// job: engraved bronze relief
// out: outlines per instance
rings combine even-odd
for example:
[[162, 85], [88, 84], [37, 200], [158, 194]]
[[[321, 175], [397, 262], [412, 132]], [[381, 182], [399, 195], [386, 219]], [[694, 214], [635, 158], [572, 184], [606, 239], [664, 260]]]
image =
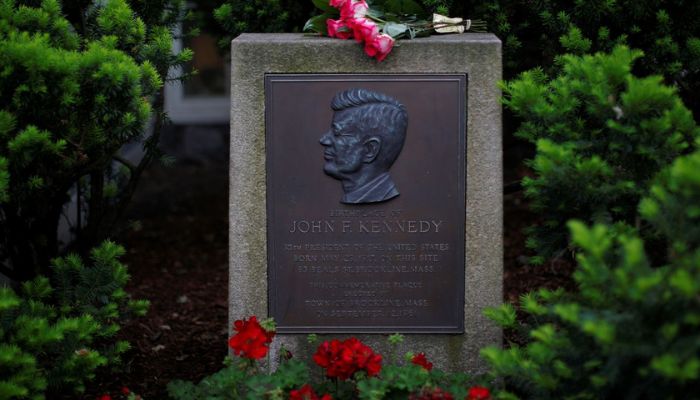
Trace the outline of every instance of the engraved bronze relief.
[[344, 194], [339, 202], [347, 204], [359, 204], [384, 202], [397, 197], [399, 193], [388, 171], [401, 153], [405, 140], [408, 119], [405, 107], [395, 99], [382, 93], [363, 89], [350, 89], [336, 94], [331, 103], [334, 114], [330, 129], [320, 137], [320, 142], [324, 147], [324, 173], [341, 181]]
[[265, 143], [268, 288], [268, 314], [276, 320], [278, 333], [459, 333], [464, 331], [465, 261], [466, 125], [467, 76], [451, 74], [267, 74], [265, 80]]

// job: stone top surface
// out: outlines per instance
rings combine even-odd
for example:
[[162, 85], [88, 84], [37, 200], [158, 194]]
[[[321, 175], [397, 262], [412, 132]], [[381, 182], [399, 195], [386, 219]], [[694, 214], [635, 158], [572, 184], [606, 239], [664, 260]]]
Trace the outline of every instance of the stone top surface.
[[[276, 43], [305, 44], [334, 43], [332, 44], [345, 43], [348, 45], [359, 45], [353, 40], [347, 40], [297, 33], [243, 33], [233, 40], [233, 44], [240, 43], [258, 43], [262, 42], [267, 43], [274, 42]], [[496, 35], [489, 33], [465, 33], [463, 34], [456, 34], [436, 35], [410, 40], [399, 40], [400, 46], [409, 45], [420, 45], [440, 43], [479, 43], [483, 42], [496, 43], [502, 43]]]

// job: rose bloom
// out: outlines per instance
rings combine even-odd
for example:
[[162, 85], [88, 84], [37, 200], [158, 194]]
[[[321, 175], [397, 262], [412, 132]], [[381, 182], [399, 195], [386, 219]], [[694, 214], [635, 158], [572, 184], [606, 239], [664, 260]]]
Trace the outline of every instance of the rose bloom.
[[379, 34], [379, 30], [377, 24], [371, 20], [366, 18], [361, 18], [357, 19], [347, 20], [348, 25], [352, 31], [356, 41], [359, 43], [363, 42], [367, 42], [371, 40]]
[[306, 384], [297, 390], [291, 390], [290, 393], [289, 400], [333, 400], [329, 394], [325, 394], [319, 398], [310, 385]]
[[375, 57], [378, 61], [382, 62], [391, 51], [393, 47], [395, 40], [390, 36], [386, 34], [379, 34], [370, 40], [366, 41], [364, 50], [367, 55], [371, 57]]
[[414, 356], [411, 361], [413, 364], [418, 365], [422, 367], [426, 370], [429, 371], [433, 368], [433, 364], [427, 360], [425, 354], [421, 352], [415, 355]]
[[330, 6], [340, 9], [348, 0], [330, 0]]
[[364, 18], [369, 8], [369, 7], [365, 0], [348, 0], [342, 4], [340, 8], [341, 19], [345, 20], [354, 19]]
[[269, 332], [263, 329], [257, 320], [256, 316], [251, 316], [249, 320], [237, 320], [234, 324], [234, 328], [237, 333], [228, 340], [229, 347], [233, 349], [235, 354], [245, 358], [254, 359], [259, 359], [264, 357], [268, 351], [268, 346], [274, 336], [275, 332]]
[[469, 389], [468, 394], [465, 400], [488, 400], [491, 398], [489, 389], [482, 387], [478, 386], [474, 386]]
[[334, 20], [330, 18], [326, 20], [328, 36], [333, 38], [348, 39], [352, 36], [352, 32], [346, 23], [342, 20]]

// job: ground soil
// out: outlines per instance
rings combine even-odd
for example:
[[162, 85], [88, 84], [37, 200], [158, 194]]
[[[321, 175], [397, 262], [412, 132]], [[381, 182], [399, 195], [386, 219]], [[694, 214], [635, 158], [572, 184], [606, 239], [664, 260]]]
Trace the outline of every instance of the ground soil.
[[[126, 354], [124, 371], [102, 372], [83, 398], [93, 399], [104, 393], [117, 394], [124, 385], [147, 399], [167, 399], [166, 384], [173, 379], [197, 381], [221, 368], [221, 363], [227, 352], [228, 213], [227, 164], [225, 154], [206, 161], [183, 159], [168, 168], [155, 164], [144, 176], [127, 218], [133, 221], [130, 228], [119, 237], [129, 251], [123, 260], [129, 265], [131, 277], [127, 290], [136, 298], [147, 299], [152, 303], [147, 317], [129, 321], [119, 335], [132, 343], [132, 349]], [[504, 273], [504, 301], [516, 302], [521, 294], [540, 287], [571, 287], [571, 263], [560, 261], [537, 267], [528, 265], [523, 229], [537, 219], [529, 210], [520, 191], [504, 195], [505, 266]], [[505, 182], [516, 180], [528, 172], [507, 156]], [[506, 333], [505, 341], [518, 340], [514, 333]]]

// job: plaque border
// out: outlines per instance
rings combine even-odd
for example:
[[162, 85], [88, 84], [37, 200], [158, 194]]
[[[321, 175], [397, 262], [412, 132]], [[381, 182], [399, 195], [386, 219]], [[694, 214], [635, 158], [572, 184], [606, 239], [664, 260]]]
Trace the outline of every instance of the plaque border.
[[[306, 325], [286, 326], [277, 321], [276, 331], [280, 333], [367, 333], [456, 334], [464, 333], [464, 295], [459, 295], [465, 291], [466, 251], [466, 222], [468, 217], [466, 203], [467, 183], [467, 126], [469, 115], [467, 100], [468, 94], [468, 73], [420, 73], [374, 74], [360, 73], [356, 74], [340, 73], [264, 73], [264, 96], [265, 108], [264, 115], [265, 137], [265, 169], [266, 185], [275, 185], [271, 173], [275, 160], [269, 156], [272, 145], [269, 130], [271, 115], [270, 101], [275, 83], [330, 82], [458, 82], [458, 95], [457, 104], [459, 116], [458, 135], [458, 147], [463, 151], [457, 151], [457, 167], [458, 180], [462, 182], [464, 190], [458, 193], [459, 198], [455, 200], [464, 207], [463, 220], [459, 230], [457, 241], [460, 245], [455, 259], [461, 259], [459, 279], [456, 290], [460, 300], [453, 317], [457, 324], [404, 326], [386, 325], [346, 326], [340, 325], [328, 326]], [[266, 190], [266, 225], [267, 281], [268, 315], [272, 316], [276, 315], [277, 286], [271, 284], [276, 278], [274, 264], [274, 236], [270, 234], [271, 218], [275, 205], [271, 198], [271, 190]]]

